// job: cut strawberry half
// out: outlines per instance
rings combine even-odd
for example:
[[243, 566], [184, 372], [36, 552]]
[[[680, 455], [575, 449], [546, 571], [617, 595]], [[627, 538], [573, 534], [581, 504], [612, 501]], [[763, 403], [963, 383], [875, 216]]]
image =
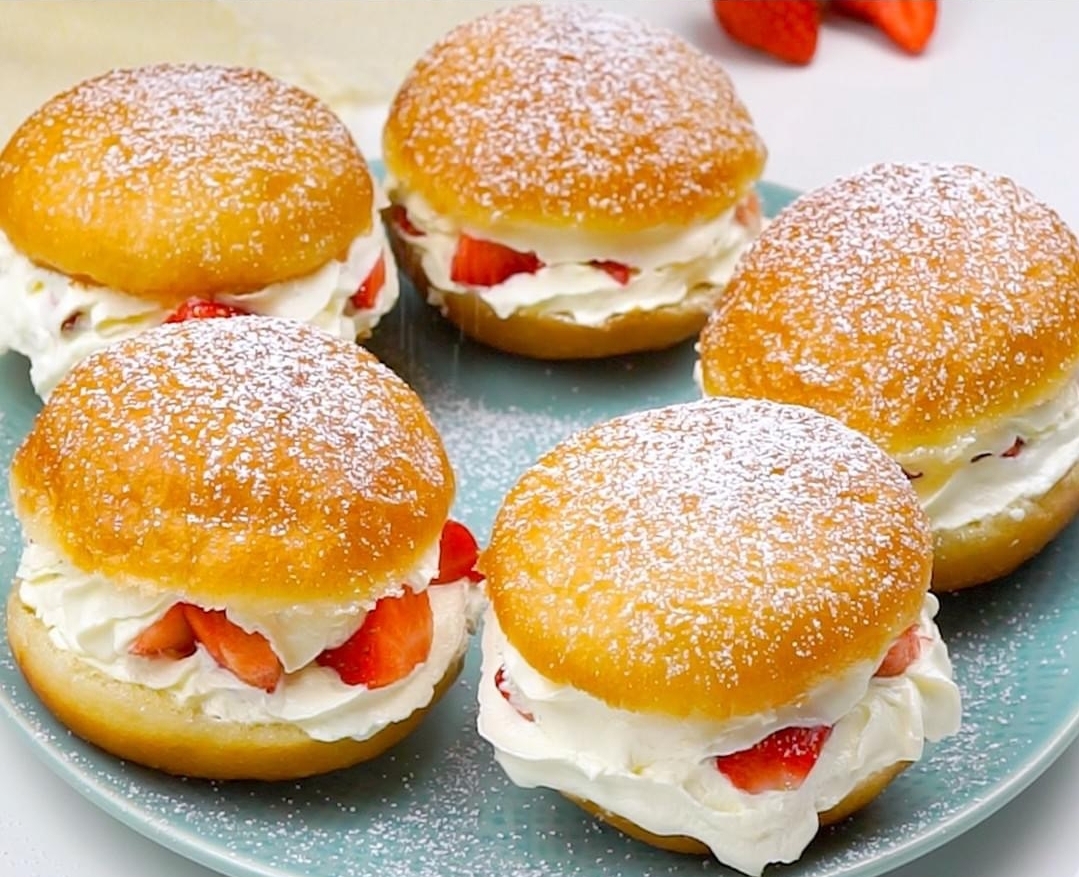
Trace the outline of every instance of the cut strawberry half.
[[894, 677], [902, 674], [912, 662], [919, 657], [921, 649], [921, 639], [918, 633], [917, 625], [913, 625], [904, 631], [889, 649], [874, 675], [878, 677]]
[[1022, 437], [1017, 436], [1014, 442], [1008, 449], [1001, 453], [1001, 457], [1006, 458], [1013, 458], [1019, 455], [1026, 442]]
[[611, 260], [593, 260], [588, 264], [605, 272], [621, 285], [625, 285], [629, 282], [634, 270], [629, 266], [619, 262]]
[[790, 791], [800, 787], [818, 760], [822, 748], [832, 730], [831, 726], [822, 725], [811, 727], [792, 727], [776, 731], [750, 748], [736, 753], [715, 757], [716, 768], [737, 788], [749, 794], [757, 794], [769, 791]]
[[464, 525], [451, 519], [447, 521], [442, 530], [439, 545], [439, 567], [437, 576], [430, 583], [434, 585], [450, 583], [466, 577], [473, 581], [481, 581], [484, 577], [475, 570], [479, 552], [478, 545], [473, 535]]
[[450, 276], [453, 282], [469, 286], [488, 287], [498, 285], [514, 275], [522, 273], [532, 274], [544, 267], [544, 263], [532, 252], [524, 253], [494, 242], [475, 238], [461, 234], [452, 260]]
[[366, 310], [374, 307], [379, 293], [385, 284], [386, 276], [386, 268], [385, 255], [382, 254], [370, 272], [350, 299], [351, 304], [358, 310]]
[[414, 225], [411, 221], [405, 208], [401, 205], [390, 205], [388, 210], [389, 220], [403, 232], [409, 236], [418, 237], [424, 236], [425, 232]]
[[879, 29], [895, 44], [909, 54], [916, 55], [924, 51], [934, 31], [937, 17], [937, 0], [834, 0], [830, 7], [835, 11], [867, 21]]
[[81, 310], [75, 310], [65, 318], [61, 324], [61, 334], [68, 334], [81, 328], [84, 321], [85, 313]]
[[389, 685], [405, 677], [428, 657], [433, 639], [433, 617], [427, 591], [417, 593], [406, 587], [400, 596], [386, 596], [379, 599], [365, 618], [360, 628], [342, 645], [322, 652], [316, 659], [319, 665], [334, 669], [345, 684], [365, 686], [374, 689]]
[[732, 39], [746, 46], [763, 51], [788, 63], [807, 64], [815, 54], [821, 17], [821, 5], [819, 0], [713, 0], [713, 10], [720, 25]]
[[530, 722], [534, 722], [534, 715], [517, 707], [512, 701], [512, 693], [508, 686], [506, 679], [505, 667], [501, 666], [495, 671], [494, 681], [495, 687], [510, 706], [523, 718]]
[[189, 604], [183, 604], [185, 617], [196, 638], [219, 665], [228, 670], [245, 683], [272, 693], [283, 675], [283, 667], [266, 638], [258, 632], [247, 632], [229, 620], [223, 610], [208, 610]]
[[194, 319], [227, 318], [237, 316], [247, 315], [248, 312], [240, 308], [219, 302], [196, 298], [189, 298], [184, 302], [166, 319], [164, 323], [176, 323]]
[[762, 221], [762, 207], [760, 199], [756, 191], [751, 191], [735, 206], [735, 219], [736, 223], [753, 232], [759, 232]]
[[129, 650], [131, 654], [147, 657], [165, 657], [178, 659], [190, 656], [196, 649], [195, 634], [187, 620], [183, 603], [176, 603], [160, 618], [142, 632], [131, 645]]

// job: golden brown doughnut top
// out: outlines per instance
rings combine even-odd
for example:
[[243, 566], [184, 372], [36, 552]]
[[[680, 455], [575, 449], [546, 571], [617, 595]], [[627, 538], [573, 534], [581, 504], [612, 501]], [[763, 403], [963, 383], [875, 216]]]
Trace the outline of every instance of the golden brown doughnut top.
[[437, 541], [454, 493], [453, 475], [439, 437], [416, 394], [365, 350], [301, 323], [264, 317], [236, 317], [165, 325], [89, 356], [58, 385], [14, 456], [12, 472], [14, 504], [30, 538], [55, 548], [76, 566], [124, 584], [175, 590], [204, 606], [244, 603], [270, 608], [319, 601], [341, 603], [364, 600], [394, 586]]
[[344, 124], [316, 97], [253, 69], [162, 63], [142, 68], [116, 70], [86, 81], [50, 100], [21, 125], [0, 155], [0, 230], [29, 259], [69, 275], [117, 290], [176, 304], [189, 296], [249, 292], [279, 281], [306, 275], [347, 251], [350, 242], [371, 227], [372, 183], [364, 161]]
[[861, 662], [878, 659], [896, 636], [917, 618], [929, 583], [932, 547], [927, 522], [901, 469], [864, 437], [809, 409], [753, 400], [714, 399], [626, 415], [584, 430], [552, 449], [515, 484], [496, 518], [490, 545], [482, 558], [491, 604], [508, 641], [536, 671], [624, 709], [686, 717], [730, 718], [796, 702], [813, 687]]
[[580, 227], [595, 231], [627, 232], [668, 225], [675, 228], [714, 217], [735, 203], [761, 173], [766, 152], [726, 73], [717, 62], [672, 33], [638, 20], [584, 6], [527, 5], [510, 7], [457, 27], [429, 50], [408, 75], [391, 107], [382, 145], [387, 168], [408, 190], [421, 194], [434, 210], [480, 230], [501, 224]]
[[1017, 413], [1054, 394], [1079, 360], [1079, 244], [1058, 215], [1012, 181], [969, 166], [878, 164], [801, 197], [780, 214], [743, 258], [699, 341], [704, 390], [715, 395], [758, 396], [814, 407], [869, 435], [892, 454], [945, 443], [988, 422]]

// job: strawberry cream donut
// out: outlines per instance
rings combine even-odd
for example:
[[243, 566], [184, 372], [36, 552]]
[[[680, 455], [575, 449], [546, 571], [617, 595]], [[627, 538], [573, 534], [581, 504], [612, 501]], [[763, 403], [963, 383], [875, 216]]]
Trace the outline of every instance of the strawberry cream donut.
[[490, 546], [480, 559], [491, 601], [484, 628], [479, 728], [510, 778], [520, 785], [552, 787], [629, 834], [667, 849], [707, 853], [748, 874], [759, 874], [768, 863], [795, 861], [821, 825], [841, 819], [876, 796], [902, 769], [922, 756], [924, 742], [952, 734], [958, 727], [961, 705], [945, 647], [933, 619], [938, 603], [928, 591], [932, 557], [930, 532], [913, 490], [898, 467], [868, 440], [830, 418], [804, 408], [754, 400], [713, 399], [631, 414], [584, 430], [555, 447], [519, 479], [496, 516]]
[[70, 367], [92, 351], [172, 319], [242, 313], [273, 315], [309, 322], [345, 339], [365, 338], [398, 298], [397, 275], [377, 210], [379, 198], [365, 161], [343, 123], [318, 98], [256, 70], [230, 67], [164, 64], [113, 71], [83, 82], [47, 102], [23, 123], [0, 154], [0, 345], [28, 356], [34, 387], [43, 398]]
[[744, 247], [760, 229], [760, 207], [753, 186], [764, 166], [765, 149], [721, 65], [674, 34], [640, 21], [585, 6], [526, 5], [507, 8], [453, 29], [414, 66], [391, 104], [383, 139], [390, 232], [402, 267], [431, 303], [470, 336], [501, 350], [544, 359], [595, 357], [669, 346], [698, 333]]
[[439, 437], [415, 393], [364, 349], [297, 321], [249, 316], [160, 326], [89, 355], [56, 387], [13, 459], [11, 474], [13, 504], [28, 539], [6, 609], [8, 636], [16, 662], [40, 699], [73, 732], [117, 756], [171, 773], [219, 779], [284, 779], [324, 772], [373, 757], [408, 734], [458, 675], [476, 612], [475, 544], [463, 526], [447, 519], [455, 481]]
[[700, 335], [698, 377], [706, 395], [759, 397], [808, 406], [839, 419], [871, 438], [903, 467], [930, 518], [935, 542], [934, 590], [950, 590], [978, 584], [1006, 574], [1041, 550], [1079, 510], [1079, 243], [1057, 213], [1011, 180], [966, 165], [878, 164], [803, 196], [781, 213], [739, 265], [723, 299]]

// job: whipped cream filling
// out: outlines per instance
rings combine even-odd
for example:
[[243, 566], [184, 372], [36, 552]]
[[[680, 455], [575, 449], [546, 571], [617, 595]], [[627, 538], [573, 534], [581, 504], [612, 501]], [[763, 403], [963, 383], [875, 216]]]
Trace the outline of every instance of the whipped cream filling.
[[[987, 430], [962, 436], [945, 449], [921, 449], [895, 457], [907, 474], [935, 531], [955, 530], [1006, 512], [1018, 521], [1025, 517], [1024, 503], [1036, 500], [1045, 494], [1079, 462], [1079, 375], [1073, 375], [1055, 396], [1009, 418]], [[700, 359], [694, 363], [693, 378], [701, 394], [706, 396]]]
[[[30, 359], [30, 378], [36, 392], [44, 399], [73, 366], [94, 351], [163, 323], [173, 311], [150, 301], [101, 286], [90, 285], [34, 263], [16, 251], [7, 237], [0, 231], [0, 351], [14, 350]], [[388, 241], [377, 211], [373, 210], [371, 233], [355, 238], [343, 260], [332, 260], [310, 275], [270, 285], [259, 291], [243, 295], [218, 295], [215, 299], [252, 313], [287, 318], [310, 323], [348, 341], [367, 337], [399, 297], [398, 279]], [[357, 310], [349, 300], [382, 256], [387, 266], [385, 283], [371, 309]]]
[[[935, 461], [923, 461], [912, 455], [898, 460], [912, 477], [912, 484], [935, 530], [953, 530], [1007, 512], [1020, 521], [1025, 515], [1024, 502], [1036, 500], [1049, 491], [1079, 460], [1079, 375], [1070, 379], [1057, 395], [1022, 412], [981, 433], [964, 436]], [[938, 467], [946, 468], [943, 477], [935, 471]], [[1023, 444], [1015, 447], [1017, 437]]]
[[183, 704], [193, 705], [210, 717], [247, 724], [292, 723], [316, 740], [365, 739], [429, 703], [435, 688], [453, 662], [464, 653], [481, 608], [479, 590], [467, 580], [426, 588], [437, 569], [437, 543], [405, 578], [404, 586], [428, 591], [434, 622], [433, 640], [428, 658], [405, 678], [375, 690], [343, 683], [335, 670], [312, 663], [323, 650], [342, 644], [361, 626], [374, 601], [346, 606], [299, 606], [263, 614], [222, 606], [203, 606], [207, 609], [227, 609], [228, 618], [244, 629], [264, 634], [287, 671], [271, 694], [246, 684], [217, 664], [201, 645], [192, 656], [180, 659], [132, 656], [129, 649], [137, 636], [183, 598], [180, 594], [122, 587], [102, 577], [78, 570], [52, 549], [33, 543], [26, 546], [17, 573], [21, 599], [47, 627], [52, 645], [73, 654], [114, 679], [166, 691]]
[[[554, 683], [535, 671], [508, 643], [490, 609], [485, 616], [478, 730], [494, 746], [496, 758], [513, 782], [525, 787], [546, 786], [590, 801], [659, 835], [690, 835], [708, 845], [719, 860], [748, 874], [759, 874], [768, 863], [795, 861], [818, 830], [818, 813], [834, 806], [865, 779], [894, 763], [920, 759], [925, 740], [936, 740], [958, 731], [961, 701], [945, 646], [932, 619], [939, 607], [934, 595], [927, 595], [918, 624], [922, 640], [920, 656], [898, 677], [873, 677], [879, 661], [860, 664], [841, 677], [809, 693], [800, 704], [730, 721], [683, 720], [616, 709], [573, 687]], [[749, 794], [739, 790], [716, 768], [713, 757], [743, 750], [783, 727], [833, 725], [817, 762], [799, 789]], [[493, 677], [502, 666], [508, 700], [496, 686]]]
[[[734, 207], [715, 219], [687, 228], [667, 228], [626, 235], [601, 235], [542, 228], [517, 229], [507, 228], [476, 232], [474, 236], [493, 241], [523, 252], [534, 252], [545, 266], [533, 274], [520, 273], [493, 287], [469, 287], [451, 280], [451, 265], [460, 235], [473, 231], [434, 211], [420, 195], [405, 190], [398, 180], [388, 175], [385, 184], [390, 199], [404, 208], [412, 225], [423, 234], [410, 234], [398, 227], [399, 235], [420, 254], [421, 264], [430, 282], [429, 303], [440, 307], [446, 294], [476, 294], [502, 319], [524, 309], [540, 314], [558, 314], [577, 323], [595, 327], [617, 314], [676, 305], [703, 290], [708, 292], [727, 283], [738, 258], [759, 231], [736, 222]], [[593, 261], [615, 261], [635, 270], [624, 286]]]

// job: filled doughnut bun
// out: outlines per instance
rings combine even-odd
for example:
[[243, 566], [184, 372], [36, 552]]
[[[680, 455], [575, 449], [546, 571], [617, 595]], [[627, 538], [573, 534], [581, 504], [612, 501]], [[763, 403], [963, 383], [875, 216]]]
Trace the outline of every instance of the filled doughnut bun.
[[705, 852], [746, 873], [758, 875], [767, 863], [796, 861], [821, 825], [867, 803], [899, 772], [922, 755], [924, 743], [956, 732], [961, 708], [947, 653], [934, 622], [937, 600], [928, 592], [932, 556], [929, 530], [913, 491], [897, 466], [869, 441], [836, 421], [804, 408], [752, 400], [713, 399], [630, 414], [586, 429], [553, 448], [513, 486], [496, 517], [490, 544], [481, 558], [491, 605], [484, 622], [479, 728], [511, 780], [524, 787], [552, 787], [633, 836], [675, 851]]
[[439, 437], [415, 393], [363, 349], [302, 323], [274, 318], [242, 317], [162, 326], [88, 356], [58, 385], [14, 456], [11, 473], [13, 503], [27, 540], [7, 609], [8, 634], [15, 660], [40, 700], [72, 731], [117, 756], [171, 773], [219, 779], [284, 779], [324, 772], [373, 757], [408, 733], [457, 676], [475, 616], [476, 546], [465, 527], [447, 518], [455, 482]]
[[417, 62], [392, 102], [382, 141], [390, 202], [386, 220], [401, 265], [427, 300], [467, 334], [497, 349], [543, 359], [598, 357], [669, 346], [698, 333], [742, 250], [760, 229], [760, 206], [753, 188], [764, 166], [765, 150], [726, 73], [717, 62], [672, 33], [637, 20], [585, 6], [516, 5], [452, 29]]
[[903, 467], [930, 519], [935, 543], [934, 590], [949, 590], [978, 584], [1008, 573], [1040, 550], [1079, 509], [1079, 245], [1058, 214], [1011, 180], [965, 165], [879, 164], [800, 197], [767, 228], [735, 272], [724, 298], [699, 336], [699, 377], [705, 395], [759, 397], [805, 405], [837, 418], [870, 437]]
[[349, 340], [366, 337], [398, 298], [397, 275], [377, 209], [379, 200], [368, 167], [344, 124], [318, 98], [254, 69], [176, 64], [117, 70], [83, 82], [47, 102], [18, 128], [0, 155], [0, 348], [11, 348], [30, 358], [32, 383], [43, 398], [74, 363], [96, 349], [174, 318], [210, 313], [253, 313], [301, 319]]

